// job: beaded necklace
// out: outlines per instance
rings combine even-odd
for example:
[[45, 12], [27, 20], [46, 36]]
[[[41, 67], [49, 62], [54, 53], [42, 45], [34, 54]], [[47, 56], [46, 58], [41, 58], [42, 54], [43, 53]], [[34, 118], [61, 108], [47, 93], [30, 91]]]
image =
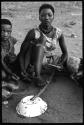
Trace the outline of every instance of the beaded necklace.
[[39, 25], [40, 30], [45, 34], [46, 34], [50, 33], [53, 29], [53, 27], [51, 26], [47, 28], [47, 29], [42, 26], [44, 25]]

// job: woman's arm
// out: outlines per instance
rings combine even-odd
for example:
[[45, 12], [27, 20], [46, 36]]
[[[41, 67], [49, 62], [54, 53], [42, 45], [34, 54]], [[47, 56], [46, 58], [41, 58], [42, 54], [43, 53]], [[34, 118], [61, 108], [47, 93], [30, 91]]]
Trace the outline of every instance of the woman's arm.
[[30, 30], [27, 35], [21, 46], [19, 57], [20, 64], [21, 70], [23, 73], [26, 73], [25, 69], [26, 71], [25, 66], [25, 52], [28, 51], [29, 47], [30, 47], [30, 43], [34, 38], [34, 30]]
[[60, 64], [62, 64], [66, 61], [68, 57], [68, 53], [67, 48], [65, 43], [64, 36], [62, 33], [59, 39], [59, 44], [62, 51], [62, 55], [60, 60], [59, 61]]

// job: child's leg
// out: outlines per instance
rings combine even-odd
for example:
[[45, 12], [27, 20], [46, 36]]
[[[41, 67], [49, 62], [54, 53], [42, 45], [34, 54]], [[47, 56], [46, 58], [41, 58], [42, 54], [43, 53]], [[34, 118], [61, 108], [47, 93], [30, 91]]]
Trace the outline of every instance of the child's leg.
[[21, 70], [19, 58], [19, 54], [18, 53], [16, 60], [15, 61], [11, 63], [9, 67], [11, 68], [12, 72], [18, 75], [22, 74], [21, 73]]

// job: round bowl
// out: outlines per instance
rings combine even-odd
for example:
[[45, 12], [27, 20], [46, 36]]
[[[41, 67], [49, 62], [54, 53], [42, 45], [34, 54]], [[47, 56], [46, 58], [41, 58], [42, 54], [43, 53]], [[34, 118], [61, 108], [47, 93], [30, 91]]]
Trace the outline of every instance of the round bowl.
[[38, 116], [42, 114], [47, 110], [47, 106], [46, 102], [45, 102], [39, 97], [35, 98], [34, 101], [30, 100], [34, 95], [30, 95], [32, 96], [27, 96], [21, 100], [18, 104], [16, 108], [17, 113], [20, 115], [27, 117], [34, 117]]

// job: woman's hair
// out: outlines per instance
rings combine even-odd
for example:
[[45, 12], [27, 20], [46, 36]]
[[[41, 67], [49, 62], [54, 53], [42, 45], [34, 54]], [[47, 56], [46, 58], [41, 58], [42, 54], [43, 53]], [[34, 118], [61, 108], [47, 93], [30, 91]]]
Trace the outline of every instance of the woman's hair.
[[42, 9], [51, 9], [53, 13], [53, 15], [55, 11], [53, 6], [49, 4], [42, 4], [39, 9], [39, 15]]
[[6, 19], [1, 19], [1, 25], [6, 24], [7, 24], [12, 26], [12, 22], [11, 24], [10, 20]]

